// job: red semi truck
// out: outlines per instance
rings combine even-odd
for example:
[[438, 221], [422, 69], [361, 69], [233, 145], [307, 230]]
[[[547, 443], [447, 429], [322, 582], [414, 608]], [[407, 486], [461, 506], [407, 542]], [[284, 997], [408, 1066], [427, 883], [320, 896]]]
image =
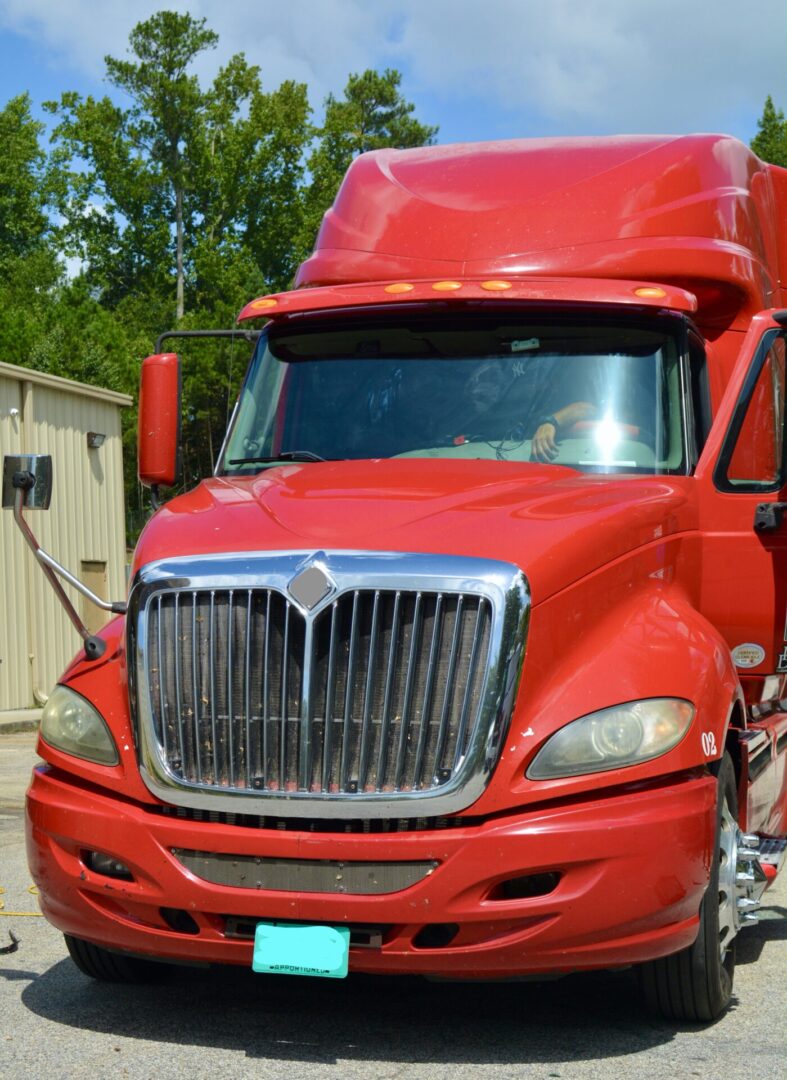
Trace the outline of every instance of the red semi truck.
[[[736, 939], [782, 864], [787, 826], [787, 555], [786, 497], [787, 175], [726, 136], [516, 141], [370, 153], [354, 161], [292, 290], [251, 301], [239, 319], [264, 321], [214, 475], [154, 513], [136, 547], [127, 602], [66, 672], [44, 708], [37, 768], [27, 798], [28, 855], [44, 915], [63, 932], [76, 965], [95, 978], [129, 981], [161, 969], [154, 960], [254, 965], [256, 970], [339, 976], [349, 971], [483, 979], [638, 965], [646, 1000], [668, 1018], [710, 1021], [730, 1002]], [[153, 488], [175, 482], [180, 408], [178, 357], [160, 352], [143, 363], [138, 475]], [[7, 469], [8, 504], [33, 507], [42, 464], [34, 457]], [[49, 574], [66, 573], [28, 537]]]

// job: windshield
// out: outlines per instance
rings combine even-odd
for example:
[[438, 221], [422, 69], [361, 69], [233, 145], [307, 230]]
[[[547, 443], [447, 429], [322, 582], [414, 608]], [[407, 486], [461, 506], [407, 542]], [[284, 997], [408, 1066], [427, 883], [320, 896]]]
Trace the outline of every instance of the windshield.
[[513, 315], [445, 314], [405, 318], [397, 311], [398, 320], [328, 321], [296, 328], [272, 325], [260, 340], [240, 398], [218, 472], [247, 474], [286, 460], [409, 458], [448, 458], [555, 463], [593, 472], [687, 472], [683, 430], [680, 351], [675, 328], [664, 323], [599, 324], [564, 316], [526, 321]]

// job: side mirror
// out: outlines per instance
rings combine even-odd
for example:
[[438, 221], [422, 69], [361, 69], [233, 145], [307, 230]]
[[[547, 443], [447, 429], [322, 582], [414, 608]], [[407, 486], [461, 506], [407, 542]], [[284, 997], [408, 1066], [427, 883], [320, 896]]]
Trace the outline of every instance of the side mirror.
[[14, 509], [17, 490], [21, 488], [26, 494], [23, 504], [26, 509], [48, 509], [51, 501], [52, 485], [52, 460], [50, 455], [32, 454], [17, 456], [5, 455], [3, 462], [2, 505], [3, 509]]
[[181, 370], [179, 357], [173, 353], [149, 355], [143, 362], [141, 371], [138, 430], [138, 478], [143, 485], [154, 488], [159, 485], [172, 486], [178, 476], [181, 438]]

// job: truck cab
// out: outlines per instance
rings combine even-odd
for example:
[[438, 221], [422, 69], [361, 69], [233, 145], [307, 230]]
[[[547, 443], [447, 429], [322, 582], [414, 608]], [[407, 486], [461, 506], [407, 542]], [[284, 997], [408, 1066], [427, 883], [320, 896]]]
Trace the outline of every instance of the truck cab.
[[[781, 866], [787, 830], [787, 540], [781, 525], [785, 493], [786, 175], [725, 136], [522, 141], [365, 154], [353, 164], [293, 290], [252, 299], [239, 318], [261, 331], [213, 476], [162, 506], [146, 526], [134, 555], [127, 612], [104, 629], [100, 656], [79, 655], [47, 705], [28, 809], [29, 855], [45, 915], [63, 930], [76, 963], [94, 977], [138, 977], [147, 958], [251, 964], [258, 970], [321, 975], [360, 971], [484, 979], [638, 965], [648, 1003], [672, 1019], [715, 1020], [731, 999], [735, 939]], [[140, 416], [140, 479], [158, 488], [176, 479], [179, 360], [160, 353], [144, 362]]]

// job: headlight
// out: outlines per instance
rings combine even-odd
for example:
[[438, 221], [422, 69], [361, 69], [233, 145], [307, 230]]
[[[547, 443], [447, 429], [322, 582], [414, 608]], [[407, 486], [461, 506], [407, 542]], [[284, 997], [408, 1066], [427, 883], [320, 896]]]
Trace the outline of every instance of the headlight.
[[528, 778], [539, 780], [573, 776], [616, 768], [646, 761], [666, 753], [683, 738], [695, 714], [694, 707], [686, 701], [670, 698], [655, 698], [637, 701], [595, 712], [570, 723], [551, 736], [537, 754], [527, 771]]
[[78, 757], [106, 765], [116, 765], [119, 761], [118, 752], [105, 721], [94, 707], [80, 695], [63, 685], [57, 685], [52, 692], [43, 710], [41, 724], [41, 735], [46, 742], [58, 749]]

